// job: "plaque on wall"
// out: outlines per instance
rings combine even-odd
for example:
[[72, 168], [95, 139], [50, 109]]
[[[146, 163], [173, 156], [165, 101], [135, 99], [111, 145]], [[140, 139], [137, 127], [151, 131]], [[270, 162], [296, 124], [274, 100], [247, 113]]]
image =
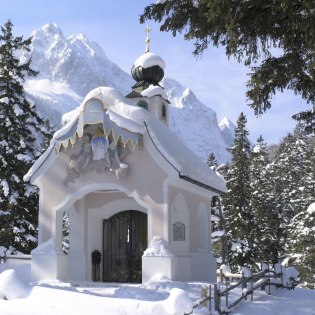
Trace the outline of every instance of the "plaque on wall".
[[184, 224], [181, 222], [176, 222], [172, 225], [173, 229], [173, 241], [185, 241], [185, 224]]

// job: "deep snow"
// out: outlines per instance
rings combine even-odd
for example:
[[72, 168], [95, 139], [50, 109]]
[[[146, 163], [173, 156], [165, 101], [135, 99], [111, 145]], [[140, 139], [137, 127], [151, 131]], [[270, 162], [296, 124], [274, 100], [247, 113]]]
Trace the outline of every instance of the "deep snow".
[[[0, 314], [9, 315], [61, 315], [65, 314], [70, 315], [102, 314], [111, 315], [144, 315], [183, 314], [190, 311], [194, 302], [200, 299], [201, 287], [209, 287], [209, 283], [188, 283], [172, 281], [163, 276], [158, 276], [145, 284], [124, 284], [93, 282], [75, 282], [69, 283], [53, 280], [48, 280], [37, 283], [29, 284], [26, 279], [30, 272], [29, 265], [20, 266], [16, 273], [11, 269], [6, 270], [6, 264], [0, 264], [0, 275]], [[231, 310], [233, 315], [315, 315], [315, 290], [311, 290], [299, 288], [292, 290], [271, 288], [271, 296], [262, 291], [255, 291], [254, 301], [246, 300]], [[235, 289], [229, 297], [230, 303], [241, 295], [241, 289]], [[209, 314], [208, 307], [198, 307], [193, 314]], [[20, 281], [21, 274], [24, 281]], [[3, 299], [4, 295], [8, 300]]]

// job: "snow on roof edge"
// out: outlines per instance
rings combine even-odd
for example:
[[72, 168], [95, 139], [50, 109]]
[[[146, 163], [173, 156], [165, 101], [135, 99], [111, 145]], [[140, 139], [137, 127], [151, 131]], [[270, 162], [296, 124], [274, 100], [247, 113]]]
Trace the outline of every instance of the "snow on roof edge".
[[144, 68], [148, 68], [154, 66], [159, 66], [164, 70], [166, 66], [166, 64], [164, 60], [161, 57], [154, 53], [150, 52], [147, 52], [143, 54], [135, 61], [134, 66], [136, 68], [140, 66]]
[[[106, 87], [98, 87], [88, 93], [82, 102], [79, 107], [72, 111], [63, 115], [63, 119], [66, 124], [54, 134], [53, 138], [57, 139], [68, 133], [76, 122], [78, 118], [84, 110], [84, 107], [87, 102], [92, 99], [97, 99], [101, 102], [103, 106], [107, 107], [109, 116], [116, 125], [120, 127], [128, 130], [131, 132], [143, 134], [145, 133], [141, 122], [142, 120], [143, 113], [140, 115], [134, 112], [144, 109], [133, 106], [127, 98], [126, 98], [114, 88]], [[68, 117], [72, 114], [72, 117]]]
[[29, 170], [24, 176], [23, 178], [24, 182], [32, 181], [31, 180], [31, 179], [35, 173], [47, 159], [55, 147], [56, 141], [55, 139], [51, 139], [50, 144], [50, 145], [46, 150], [35, 162]]
[[152, 118], [148, 121], [144, 121], [150, 138], [154, 143], [160, 153], [178, 172], [180, 178], [193, 184], [218, 193], [223, 193], [227, 192], [225, 180], [219, 176], [196, 156], [181, 140], [160, 121]]
[[160, 95], [162, 98], [167, 99], [167, 97], [166, 93], [163, 88], [159, 86], [155, 86], [151, 84], [149, 87], [141, 92], [141, 95], [145, 97], [150, 97], [158, 95]]

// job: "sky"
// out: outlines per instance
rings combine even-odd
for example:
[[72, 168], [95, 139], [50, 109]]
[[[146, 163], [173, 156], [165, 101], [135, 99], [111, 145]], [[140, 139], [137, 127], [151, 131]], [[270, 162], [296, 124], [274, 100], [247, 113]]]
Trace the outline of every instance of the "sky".
[[176, 80], [186, 87], [190, 88], [203, 103], [216, 111], [219, 122], [225, 115], [235, 124], [241, 112], [247, 116], [247, 127], [250, 134], [249, 138], [254, 143], [261, 134], [268, 144], [277, 143], [288, 133], [292, 131], [296, 123], [291, 119], [292, 115], [311, 107], [300, 96], [296, 96], [291, 92], [277, 93], [272, 100], [272, 109], [258, 119], [254, 114], [253, 110], [248, 106], [245, 94], [248, 75], [250, 69], [232, 59], [228, 60], [223, 49], [211, 47], [197, 60], [192, 53], [194, 49], [193, 41], [185, 41], [180, 33], [175, 39], [171, 34], [159, 31], [159, 25], [151, 20], [144, 25], [139, 23], [139, 15], [143, 12], [143, 8], [156, 0], [88, 0], [56, 0], [52, 1], [32, 0], [0, 0], [0, 25], [3, 25], [9, 18], [14, 23], [14, 35], [22, 35], [26, 38], [30, 36], [32, 30], [39, 28], [48, 23], [56, 23], [66, 36], [77, 33], [82, 33], [91, 40], [97, 42], [104, 50], [107, 56], [129, 74], [134, 61], [145, 51], [145, 26], [149, 25], [152, 30], [150, 51], [159, 55], [166, 61], [165, 75]]

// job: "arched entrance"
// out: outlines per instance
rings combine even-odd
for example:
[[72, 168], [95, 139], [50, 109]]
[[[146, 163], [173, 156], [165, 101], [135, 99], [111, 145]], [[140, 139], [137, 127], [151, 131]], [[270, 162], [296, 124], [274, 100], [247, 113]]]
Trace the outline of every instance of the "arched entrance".
[[127, 210], [119, 213], [103, 221], [103, 281], [114, 282], [124, 282], [141, 283], [142, 279], [142, 255], [147, 246], [147, 214], [134, 210]]

